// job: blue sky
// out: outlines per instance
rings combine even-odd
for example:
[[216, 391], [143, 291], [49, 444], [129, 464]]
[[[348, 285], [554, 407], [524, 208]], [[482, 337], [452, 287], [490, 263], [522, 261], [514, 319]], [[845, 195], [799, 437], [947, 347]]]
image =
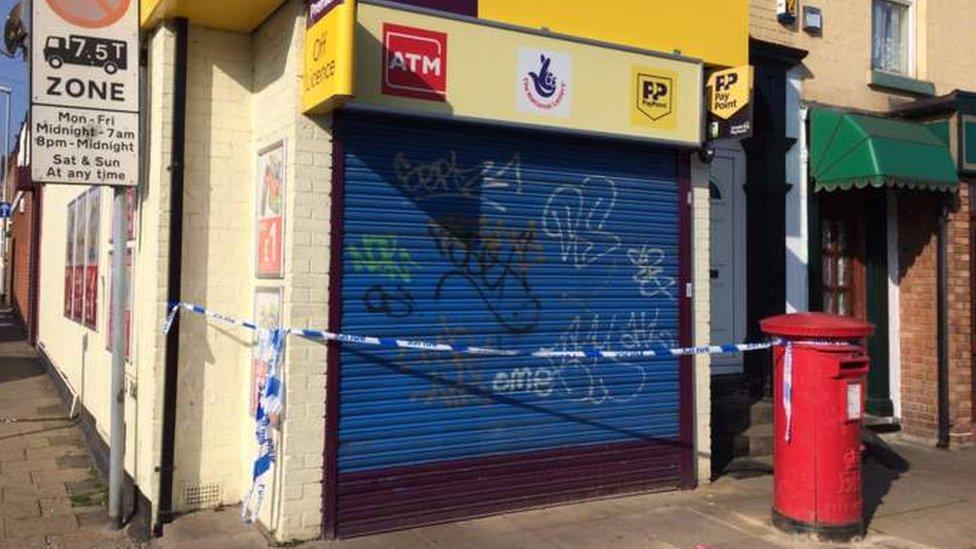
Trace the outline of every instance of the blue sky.
[[[15, 144], [15, 138], [28, 107], [28, 64], [19, 57], [15, 61], [4, 56], [0, 55], [0, 86], [11, 88], [14, 92], [11, 101], [11, 128], [10, 143], [11, 149]], [[0, 29], [11, 9], [20, 0], [0, 0]], [[2, 132], [5, 121], [5, 102], [0, 96], [0, 132]], [[4, 144], [0, 139], [0, 150]]]

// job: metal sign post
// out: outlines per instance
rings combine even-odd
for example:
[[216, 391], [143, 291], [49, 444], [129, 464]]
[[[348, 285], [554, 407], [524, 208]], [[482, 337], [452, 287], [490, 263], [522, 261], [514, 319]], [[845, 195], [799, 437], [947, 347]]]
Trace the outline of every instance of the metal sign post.
[[126, 187], [137, 186], [139, 179], [140, 149], [139, 2], [135, 0], [35, 0], [32, 4], [31, 31], [31, 156], [32, 178], [35, 183], [113, 186], [113, 250], [111, 322], [112, 357], [109, 486], [109, 517], [116, 528], [122, 528], [125, 435], [124, 416], [125, 399], [124, 380], [126, 348], [126, 325], [124, 317], [126, 288]]
[[115, 187], [113, 199], [113, 255], [111, 285], [111, 316], [113, 320], [111, 333], [112, 349], [110, 450], [109, 477], [109, 517], [116, 529], [122, 528], [122, 518], [123, 466], [125, 438], [124, 427], [124, 373], [126, 348], [124, 314], [126, 299], [126, 279], [124, 275], [126, 246], [126, 219], [125, 215], [126, 189], [121, 187]]

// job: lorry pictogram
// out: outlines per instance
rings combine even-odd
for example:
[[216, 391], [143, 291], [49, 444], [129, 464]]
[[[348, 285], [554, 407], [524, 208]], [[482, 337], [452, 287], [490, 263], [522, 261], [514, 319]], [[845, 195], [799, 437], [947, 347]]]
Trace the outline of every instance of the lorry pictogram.
[[127, 51], [128, 45], [125, 41], [78, 35], [71, 35], [66, 38], [59, 36], [48, 36], [44, 50], [44, 58], [52, 68], [57, 69], [66, 64], [101, 67], [107, 74], [112, 75], [120, 71], [127, 70]]

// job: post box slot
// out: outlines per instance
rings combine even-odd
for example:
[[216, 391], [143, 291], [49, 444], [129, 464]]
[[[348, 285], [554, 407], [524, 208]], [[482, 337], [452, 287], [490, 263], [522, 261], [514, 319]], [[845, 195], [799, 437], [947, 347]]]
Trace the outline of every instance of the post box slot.
[[840, 369], [848, 369], [863, 368], [868, 366], [869, 362], [868, 358], [855, 358], [857, 359], [846, 360], [840, 361]]

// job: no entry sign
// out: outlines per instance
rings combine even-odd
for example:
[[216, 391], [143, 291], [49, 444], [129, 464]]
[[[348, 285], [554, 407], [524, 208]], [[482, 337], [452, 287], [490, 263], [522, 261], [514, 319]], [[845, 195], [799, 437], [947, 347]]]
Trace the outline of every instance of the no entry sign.
[[138, 2], [134, 0], [34, 0], [32, 26], [32, 177], [35, 182], [94, 185], [135, 186], [138, 182], [140, 93], [139, 82]]
[[105, 27], [120, 21], [128, 12], [131, 0], [49, 0], [49, 4], [56, 14], [66, 21], [77, 26], [92, 29]]

